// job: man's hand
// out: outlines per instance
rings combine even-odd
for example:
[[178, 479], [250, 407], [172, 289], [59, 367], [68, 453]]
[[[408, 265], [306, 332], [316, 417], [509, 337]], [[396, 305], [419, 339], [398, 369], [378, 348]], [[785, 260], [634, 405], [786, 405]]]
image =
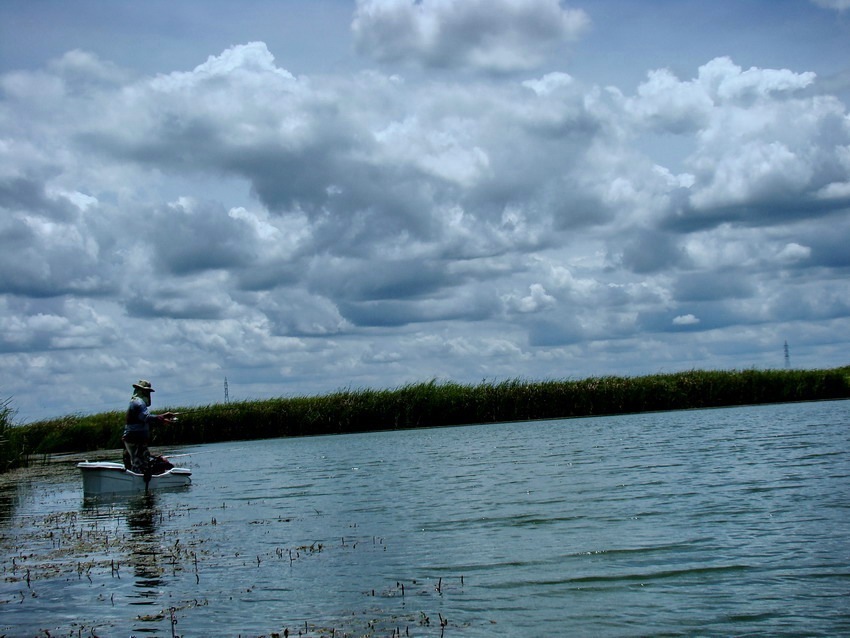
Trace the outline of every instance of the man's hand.
[[176, 414], [172, 412], [167, 412], [160, 415], [163, 421], [168, 422], [172, 422], [177, 419], [176, 418]]

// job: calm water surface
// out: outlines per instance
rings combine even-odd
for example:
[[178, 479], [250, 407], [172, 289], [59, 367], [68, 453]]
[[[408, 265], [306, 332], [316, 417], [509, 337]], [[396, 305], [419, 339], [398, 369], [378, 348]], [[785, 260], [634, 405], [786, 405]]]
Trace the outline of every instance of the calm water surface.
[[439, 636], [850, 635], [850, 402], [843, 401], [221, 444], [183, 448], [180, 463], [194, 469], [194, 484], [186, 490], [101, 502], [82, 498], [81, 480], [71, 462], [50, 476], [31, 478], [0, 492], [1, 635], [200, 636], [310, 635]]

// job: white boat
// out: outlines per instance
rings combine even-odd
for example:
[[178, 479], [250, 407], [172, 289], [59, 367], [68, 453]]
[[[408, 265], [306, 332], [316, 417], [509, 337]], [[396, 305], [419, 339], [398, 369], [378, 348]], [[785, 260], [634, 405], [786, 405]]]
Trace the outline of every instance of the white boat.
[[100, 495], [143, 492], [155, 489], [184, 487], [191, 484], [191, 470], [184, 468], [173, 467], [159, 474], [151, 475], [147, 481], [144, 475], [127, 470], [122, 463], [101, 461], [97, 462], [84, 461], [77, 464], [82, 473], [84, 493], [88, 495]]

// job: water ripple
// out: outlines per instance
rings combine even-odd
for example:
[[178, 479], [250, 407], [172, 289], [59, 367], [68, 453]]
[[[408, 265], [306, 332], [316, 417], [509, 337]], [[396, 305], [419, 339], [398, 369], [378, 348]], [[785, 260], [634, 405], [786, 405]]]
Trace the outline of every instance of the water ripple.
[[[289, 628], [290, 634], [386, 636], [397, 630], [418, 636], [568, 635], [630, 636], [721, 635], [850, 635], [850, 617], [845, 604], [850, 592], [850, 402], [819, 403], [277, 440], [187, 448], [196, 480], [188, 492], [157, 495], [147, 502], [80, 503], [78, 476], [35, 482], [0, 495], [5, 580], [0, 585], [0, 633], [34, 635], [45, 629], [59, 635], [68, 616], [91, 619], [88, 633], [168, 635], [172, 608], [185, 635], [268, 635]], [[140, 620], [139, 604], [151, 611]]]

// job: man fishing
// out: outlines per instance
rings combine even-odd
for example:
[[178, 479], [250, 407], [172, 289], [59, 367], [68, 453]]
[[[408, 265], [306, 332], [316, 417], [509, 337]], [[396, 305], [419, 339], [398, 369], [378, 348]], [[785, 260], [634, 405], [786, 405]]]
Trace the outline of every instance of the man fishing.
[[127, 452], [125, 459], [125, 467], [134, 472], [148, 476], [151, 474], [152, 460], [148, 447], [151, 432], [150, 425], [166, 422], [171, 422], [175, 416], [171, 411], [158, 415], [150, 414], [149, 409], [151, 402], [151, 393], [155, 391], [148, 380], [140, 380], [133, 385], [134, 391], [129, 404], [126, 417], [126, 424], [122, 439]]

